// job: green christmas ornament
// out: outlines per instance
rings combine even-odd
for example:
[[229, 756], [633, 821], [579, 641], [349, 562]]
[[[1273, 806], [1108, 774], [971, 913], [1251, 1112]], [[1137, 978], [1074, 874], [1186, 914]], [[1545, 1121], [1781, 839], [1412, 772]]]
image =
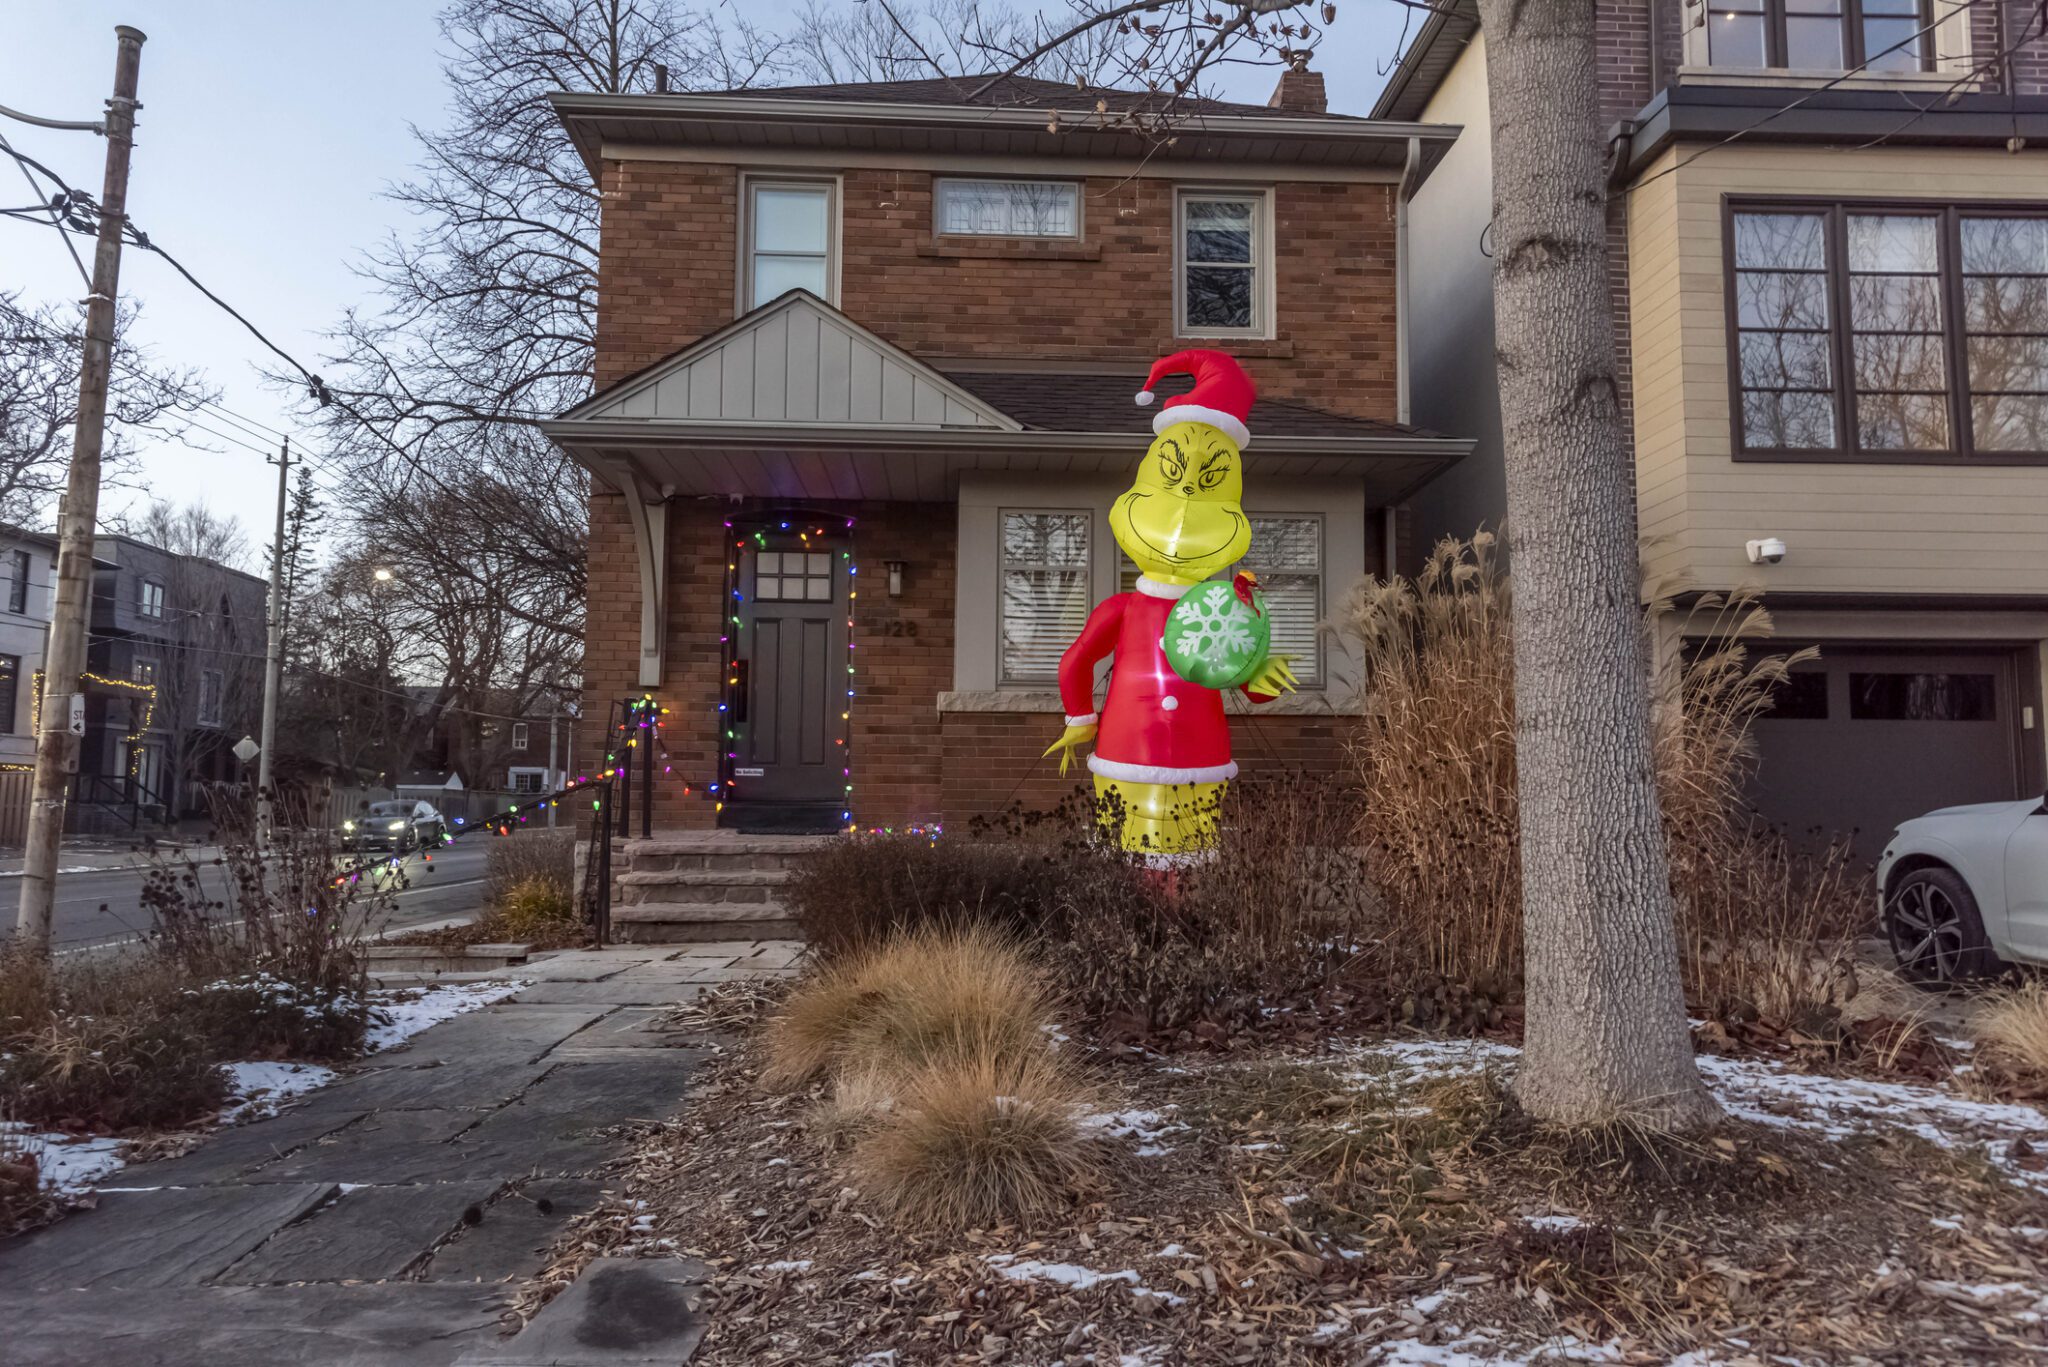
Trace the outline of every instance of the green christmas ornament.
[[1206, 581], [1187, 590], [1168, 617], [1161, 642], [1168, 662], [1180, 677], [1196, 685], [1221, 690], [1239, 687], [1252, 680], [1269, 654], [1271, 631], [1263, 594], [1248, 575], [1239, 574], [1234, 582]]

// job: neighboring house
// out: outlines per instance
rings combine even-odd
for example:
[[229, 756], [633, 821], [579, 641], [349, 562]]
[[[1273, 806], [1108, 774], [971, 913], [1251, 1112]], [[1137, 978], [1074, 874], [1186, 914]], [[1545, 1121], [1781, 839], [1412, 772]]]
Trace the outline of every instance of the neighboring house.
[[594, 396], [544, 428], [594, 475], [583, 755], [620, 751], [600, 722], [622, 699], [650, 694], [665, 708], [654, 813], [662, 827], [822, 830], [958, 819], [1053, 803], [1076, 787], [1040, 754], [1063, 729], [1054, 666], [1093, 605], [1126, 581], [1106, 516], [1151, 442], [1150, 413], [1131, 401], [1155, 359], [1189, 347], [1218, 347], [1239, 356], [1260, 387], [1244, 474], [1253, 553], [1305, 687], [1238, 723], [1237, 755], [1245, 770], [1343, 765], [1343, 715], [1356, 709], [1357, 667], [1340, 639], [1317, 630], [1356, 579], [1391, 563], [1395, 508], [1470, 446], [1405, 425], [1399, 274], [1403, 204], [1442, 158], [1458, 130], [1327, 115], [1317, 73], [1288, 70], [1270, 107], [1191, 100], [1170, 140], [1132, 125], [1161, 96], [1026, 79], [941, 79], [700, 94], [554, 96], [555, 107], [605, 197]]
[[[2030, 37], [2037, 10], [2017, 0], [1869, 0], [1847, 5], [1770, 0], [1609, 0], [1598, 6], [1600, 114], [1611, 129], [1613, 294], [1649, 577], [1689, 599], [1746, 584], [1764, 588], [1782, 642], [1823, 648], [1755, 728], [1761, 756], [1753, 795], [1761, 812], [1795, 832], [1860, 830], [1859, 851], [1874, 856], [1897, 821], [1938, 805], [2038, 795], [2043, 789], [2042, 665], [2048, 648], [2048, 159], [2048, 41]], [[1485, 41], [1468, 0], [1454, 0], [1430, 14], [1378, 102], [1379, 117], [1460, 123], [1468, 130], [1411, 205], [1413, 309], [1432, 324], [1415, 335], [1415, 420], [1478, 436], [1477, 453], [1416, 499], [1418, 543], [1500, 519], [1504, 505], [1490, 287], [1490, 183]]]
[[55, 536], [0, 523], [0, 767], [33, 766], [36, 746], [33, 715], [35, 682], [43, 666], [52, 609], [53, 572], [57, 543]]
[[244, 776], [231, 746], [254, 729], [260, 711], [267, 594], [265, 580], [202, 558], [170, 552], [126, 536], [102, 533], [98, 540], [87, 654], [86, 721], [76, 796], [84, 825], [104, 825], [111, 820], [207, 817], [207, 786], [240, 783]]

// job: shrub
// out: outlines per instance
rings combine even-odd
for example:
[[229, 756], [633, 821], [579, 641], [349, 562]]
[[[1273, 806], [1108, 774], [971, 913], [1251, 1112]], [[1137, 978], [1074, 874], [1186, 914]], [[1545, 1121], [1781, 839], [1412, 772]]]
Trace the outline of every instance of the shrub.
[[521, 941], [552, 940], [580, 930], [581, 917], [567, 883], [547, 876], [530, 876], [514, 884], [498, 899], [493, 919], [508, 939]]
[[[1521, 881], [1516, 773], [1511, 587], [1491, 534], [1482, 531], [1469, 542], [1445, 539], [1413, 582], [1368, 580], [1353, 592], [1341, 617], [1364, 657], [1368, 704], [1352, 751], [1365, 796], [1357, 832], [1370, 870], [1403, 934], [1398, 944], [1429, 970], [1462, 983], [1519, 982], [1521, 970]], [[1749, 1009], [1782, 1016], [1835, 1001], [1852, 988], [1848, 939], [1869, 915], [1844, 848], [1809, 855], [1759, 823], [1744, 797], [1755, 754], [1749, 729], [1791, 667], [1812, 654], [1752, 656], [1752, 647], [1771, 633], [1770, 619], [1753, 593], [1703, 598], [1667, 635], [1696, 643], [1688, 649], [1655, 650], [1660, 627], [1670, 625], [1668, 603], [1654, 602], [1646, 612], [1646, 657], [1659, 658], [1654, 756], [1689, 998], [1701, 1010]]]
[[59, 1014], [32, 1031], [9, 1038], [0, 1059], [0, 1097], [14, 1118], [40, 1127], [113, 1131], [177, 1127], [192, 1123], [217, 1110], [226, 1096], [227, 1080], [208, 1041], [175, 1016], [124, 1020], [106, 1017]]
[[768, 1029], [769, 1065], [764, 1077], [771, 1085], [798, 1086], [849, 1066], [894, 1073], [976, 1049], [1020, 1054], [1042, 1049], [1052, 1010], [1045, 975], [1008, 936], [988, 926], [970, 926], [953, 932], [925, 926], [831, 962], [795, 989]]
[[253, 971], [183, 989], [175, 1013], [223, 1059], [289, 1058], [315, 1060], [349, 1059], [361, 1053], [369, 1016], [368, 1000], [360, 993], [323, 994], [263, 972]]
[[1097, 1147], [1080, 1134], [1076, 1115], [1086, 1095], [1073, 1071], [1042, 1045], [1020, 1055], [1004, 1041], [985, 1041], [982, 1046], [933, 1059], [904, 1076], [893, 1105], [854, 1146], [848, 1167], [861, 1192], [908, 1226], [962, 1229], [1044, 1219], [1067, 1208], [1097, 1185], [1101, 1161]]

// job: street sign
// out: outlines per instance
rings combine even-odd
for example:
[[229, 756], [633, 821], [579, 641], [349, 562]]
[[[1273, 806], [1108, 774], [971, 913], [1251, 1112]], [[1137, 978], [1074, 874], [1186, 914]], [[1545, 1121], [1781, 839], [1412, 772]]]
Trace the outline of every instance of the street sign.
[[68, 730], [75, 736], [84, 736], [86, 727], [85, 712], [85, 694], [75, 693], [70, 696], [68, 715]]
[[245, 765], [255, 759], [260, 752], [260, 746], [250, 737], [246, 735], [231, 748], [234, 756]]

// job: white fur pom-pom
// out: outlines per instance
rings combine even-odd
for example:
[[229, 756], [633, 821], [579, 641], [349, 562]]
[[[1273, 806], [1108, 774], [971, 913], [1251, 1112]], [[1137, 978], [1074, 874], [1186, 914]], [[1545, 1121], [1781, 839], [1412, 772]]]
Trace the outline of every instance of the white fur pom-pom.
[[1134, 397], [1134, 402], [1139, 406], [1149, 406], [1153, 404], [1156, 396], [1151, 390], [1144, 390], [1138, 392]]

